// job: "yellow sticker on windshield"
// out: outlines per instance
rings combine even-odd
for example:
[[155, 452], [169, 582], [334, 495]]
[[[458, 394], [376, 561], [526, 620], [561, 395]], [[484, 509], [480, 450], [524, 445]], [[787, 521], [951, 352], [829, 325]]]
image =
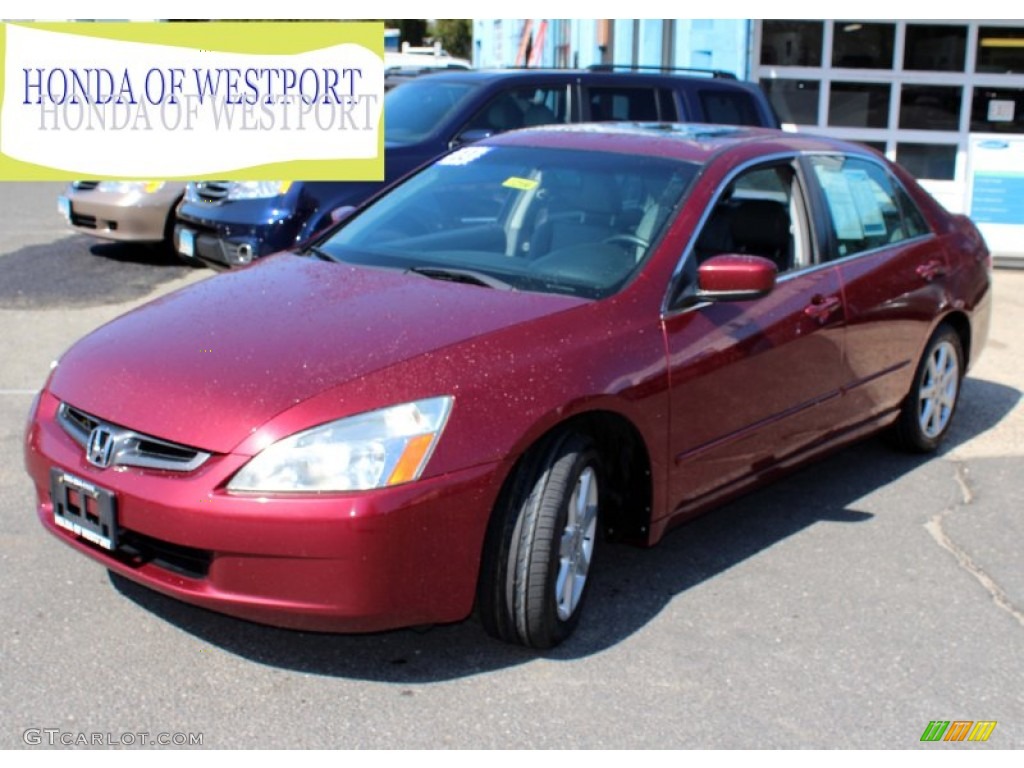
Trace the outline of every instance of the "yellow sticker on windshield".
[[525, 191], [534, 189], [538, 185], [538, 181], [513, 176], [508, 178], [503, 182], [503, 186], [506, 187]]

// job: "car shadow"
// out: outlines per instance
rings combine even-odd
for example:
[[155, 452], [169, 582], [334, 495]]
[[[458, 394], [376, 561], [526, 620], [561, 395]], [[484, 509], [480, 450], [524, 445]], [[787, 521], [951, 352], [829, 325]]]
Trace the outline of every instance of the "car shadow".
[[89, 246], [90, 254], [117, 262], [135, 264], [145, 264], [153, 266], [181, 268], [186, 270], [191, 269], [179, 259], [170, 245], [166, 243], [147, 243], [95, 242]]
[[94, 239], [80, 235], [71, 235], [46, 244], [27, 245], [3, 256], [3, 279], [0, 283], [0, 309], [19, 309], [77, 308], [126, 302], [145, 297], [161, 284], [181, 277], [193, 270], [183, 263], [165, 246], [125, 243], [97, 243]]
[[[234, 619], [170, 599], [112, 573], [109, 577], [117, 590], [137, 604], [202, 641], [261, 664], [307, 673], [411, 685], [456, 679], [530, 662], [540, 656], [555, 660], [572, 660], [605, 651], [646, 626], [676, 596], [820, 522], [863, 523], [874, 516], [856, 509], [856, 501], [936, 458], [895, 452], [882, 438], [871, 438], [812, 465], [813, 471], [802, 470], [678, 528], [650, 550], [621, 545], [605, 546], [595, 565], [585, 614], [575, 634], [559, 647], [541, 654], [501, 643], [488, 637], [475, 617], [458, 624], [363, 635], [330, 635], [278, 629]], [[944, 449], [946, 453], [997, 424], [1020, 401], [1020, 391], [988, 380], [965, 380], [963, 405]]]

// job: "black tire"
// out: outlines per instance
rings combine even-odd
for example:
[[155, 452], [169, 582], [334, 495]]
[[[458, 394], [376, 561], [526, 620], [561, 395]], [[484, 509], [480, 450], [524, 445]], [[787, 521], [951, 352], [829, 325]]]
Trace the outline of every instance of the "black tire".
[[478, 592], [478, 608], [483, 625], [490, 634], [505, 641], [540, 649], [553, 647], [570, 635], [580, 618], [596, 541], [602, 485], [599, 457], [589, 437], [565, 431], [543, 441], [522, 460], [498, 502], [488, 531]]
[[928, 453], [936, 450], [948, 433], [959, 399], [964, 370], [964, 355], [960, 337], [952, 327], [943, 323], [936, 330], [926, 347], [915, 373], [912, 385], [893, 429], [893, 436], [900, 447], [911, 452]]

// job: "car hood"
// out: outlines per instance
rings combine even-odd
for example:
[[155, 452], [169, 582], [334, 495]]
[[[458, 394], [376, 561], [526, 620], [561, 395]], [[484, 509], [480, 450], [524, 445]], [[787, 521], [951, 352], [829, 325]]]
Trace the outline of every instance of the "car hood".
[[[433, 280], [419, 275], [326, 262], [283, 253], [247, 269], [218, 275], [126, 314], [79, 341], [61, 359], [50, 382], [50, 391], [59, 399], [106, 421], [163, 439], [214, 452], [229, 452], [268, 420], [314, 395], [377, 371], [494, 331], [586, 303], [574, 297], [505, 291]], [[324, 421], [344, 414], [325, 414]]]

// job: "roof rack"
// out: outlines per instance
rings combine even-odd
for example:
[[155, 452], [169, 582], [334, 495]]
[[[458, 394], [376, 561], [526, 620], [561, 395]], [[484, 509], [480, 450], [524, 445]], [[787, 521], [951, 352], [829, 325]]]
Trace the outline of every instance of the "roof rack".
[[715, 78], [736, 80], [737, 76], [729, 71], [687, 67], [668, 67], [657, 65], [615, 64], [591, 64], [586, 69], [590, 71], [604, 71], [608, 72], [621, 71], [644, 71], [667, 72], [677, 72], [708, 75]]
[[454, 64], [446, 64], [435, 66], [412, 66], [408, 65], [385, 67], [385, 76], [394, 76], [392, 75], [407, 76], [427, 74], [442, 72], [467, 72], [471, 70], [463, 66]]

